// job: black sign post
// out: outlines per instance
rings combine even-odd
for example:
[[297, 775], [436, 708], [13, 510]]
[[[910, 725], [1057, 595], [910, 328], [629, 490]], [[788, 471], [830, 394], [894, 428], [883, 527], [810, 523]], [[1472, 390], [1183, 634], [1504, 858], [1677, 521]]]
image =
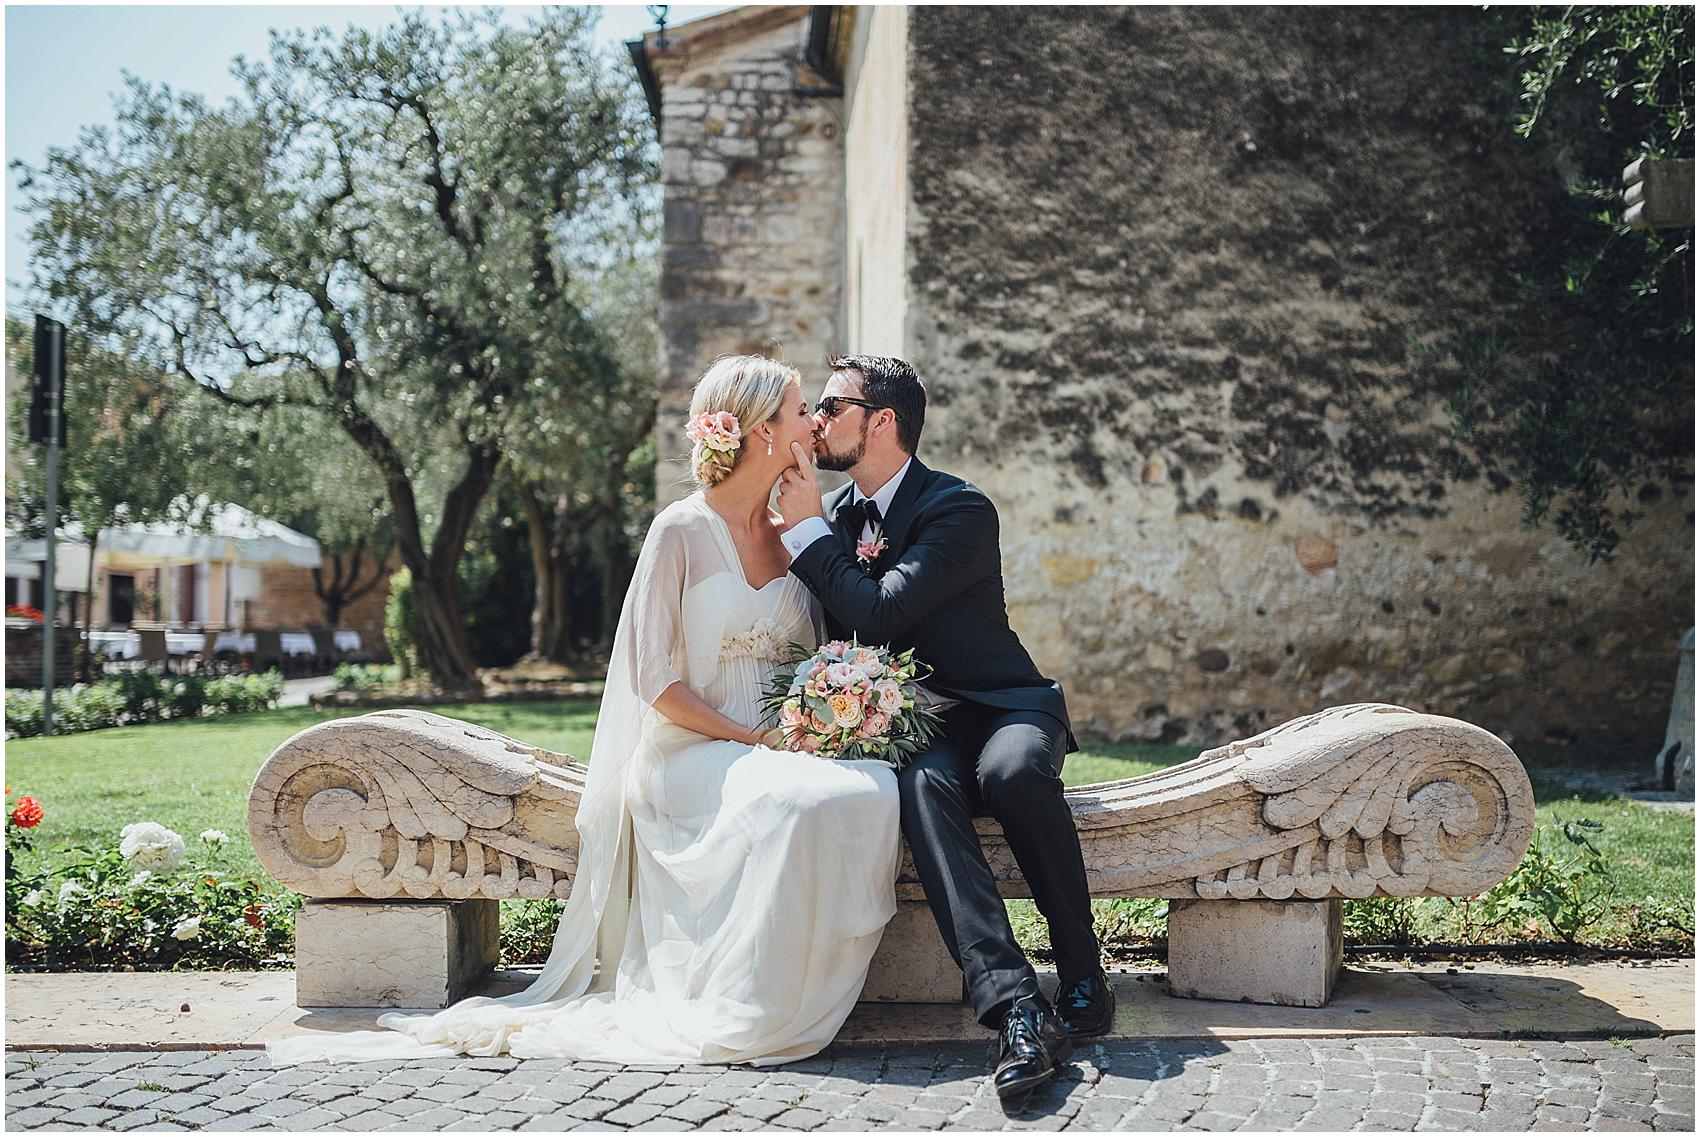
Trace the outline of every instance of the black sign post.
[[64, 389], [65, 383], [65, 326], [47, 317], [37, 314], [35, 324], [33, 381], [29, 423], [31, 441], [46, 443], [46, 550], [44, 568], [43, 735], [53, 734], [52, 699], [55, 675], [57, 598], [56, 589], [56, 554], [58, 459], [65, 440]]

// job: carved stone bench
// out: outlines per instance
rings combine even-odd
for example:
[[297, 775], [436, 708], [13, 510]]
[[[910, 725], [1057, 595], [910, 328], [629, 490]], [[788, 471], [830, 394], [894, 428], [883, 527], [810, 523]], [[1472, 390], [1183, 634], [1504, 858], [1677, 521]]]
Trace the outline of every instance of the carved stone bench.
[[[1382, 704], [1355, 704], [1308, 715], [1152, 775], [1067, 790], [1093, 896], [1169, 898], [1169, 983], [1176, 995], [1309, 1006], [1327, 1002], [1342, 959], [1341, 899], [1376, 896], [1475, 895], [1508, 876], [1531, 837], [1535, 803], [1527, 775], [1514, 753], [1493, 734], [1465, 722]], [[311, 726], [280, 745], [255, 777], [248, 826], [260, 861], [280, 882], [308, 896], [297, 919], [297, 999], [301, 1006], [442, 1006], [459, 997], [496, 963], [499, 898], [568, 896], [578, 859], [574, 812], [588, 772], [573, 761], [463, 721], [412, 709], [379, 711]], [[863, 999], [949, 1003], [962, 998], [961, 976], [942, 943], [906, 850], [896, 884], [899, 908], [870, 967]], [[997, 823], [979, 819], [983, 847], [1005, 897], [1030, 895]]]

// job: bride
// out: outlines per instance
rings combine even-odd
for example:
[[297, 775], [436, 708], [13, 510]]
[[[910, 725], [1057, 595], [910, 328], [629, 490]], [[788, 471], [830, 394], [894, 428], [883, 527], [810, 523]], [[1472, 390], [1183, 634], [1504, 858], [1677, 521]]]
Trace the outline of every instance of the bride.
[[771, 748], [761, 726], [760, 690], [793, 641], [817, 645], [823, 621], [816, 601], [794, 576], [768, 504], [772, 487], [793, 463], [792, 442], [812, 453], [814, 424], [794, 369], [760, 356], [721, 357], [699, 378], [691, 404], [695, 493], [661, 510], [645, 538], [618, 625], [579, 812], [579, 867], [544, 969], [528, 989], [498, 998], [476, 996], [429, 1014], [386, 1013], [376, 1021], [387, 1030], [284, 1038], [266, 1043], [272, 1063], [452, 1055], [558, 1057], [619, 1063], [781, 1063], [811, 1056], [828, 1045], [855, 1004], [884, 926], [895, 912], [894, 882], [900, 849], [897, 780], [890, 767], [875, 761], [822, 761]]

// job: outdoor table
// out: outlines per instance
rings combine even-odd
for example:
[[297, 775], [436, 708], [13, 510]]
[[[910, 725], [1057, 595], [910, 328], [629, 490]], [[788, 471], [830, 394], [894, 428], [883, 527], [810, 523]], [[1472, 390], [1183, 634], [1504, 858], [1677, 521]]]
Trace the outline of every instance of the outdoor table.
[[198, 652], [204, 643], [204, 635], [200, 632], [183, 631], [179, 632], [167, 631], [166, 638], [168, 653], [172, 655], [189, 655]]
[[140, 634], [128, 631], [90, 631], [88, 637], [91, 648], [103, 651], [109, 660], [117, 660], [139, 655], [140, 649]]
[[214, 644], [214, 655], [226, 652], [241, 654], [252, 653], [257, 645], [253, 633], [224, 632], [218, 635]]
[[315, 654], [316, 648], [311, 634], [306, 632], [280, 632], [280, 648], [285, 655], [310, 656]]

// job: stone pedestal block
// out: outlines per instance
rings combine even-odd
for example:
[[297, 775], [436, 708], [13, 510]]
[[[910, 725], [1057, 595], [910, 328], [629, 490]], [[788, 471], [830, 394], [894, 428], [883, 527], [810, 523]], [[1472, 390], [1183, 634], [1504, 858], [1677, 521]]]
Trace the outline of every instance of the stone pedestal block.
[[912, 1003], [961, 1003], [965, 997], [963, 974], [943, 942], [928, 904], [923, 901], [900, 900], [894, 917], [887, 925], [871, 963], [861, 996], [862, 1001]]
[[299, 1006], [440, 1008], [459, 998], [496, 965], [499, 948], [499, 902], [487, 898], [458, 901], [376, 901], [307, 899], [296, 919], [297, 1002]]
[[1170, 902], [1168, 965], [1170, 989], [1176, 996], [1320, 1008], [1329, 1000], [1344, 957], [1341, 901], [1174, 900]]

